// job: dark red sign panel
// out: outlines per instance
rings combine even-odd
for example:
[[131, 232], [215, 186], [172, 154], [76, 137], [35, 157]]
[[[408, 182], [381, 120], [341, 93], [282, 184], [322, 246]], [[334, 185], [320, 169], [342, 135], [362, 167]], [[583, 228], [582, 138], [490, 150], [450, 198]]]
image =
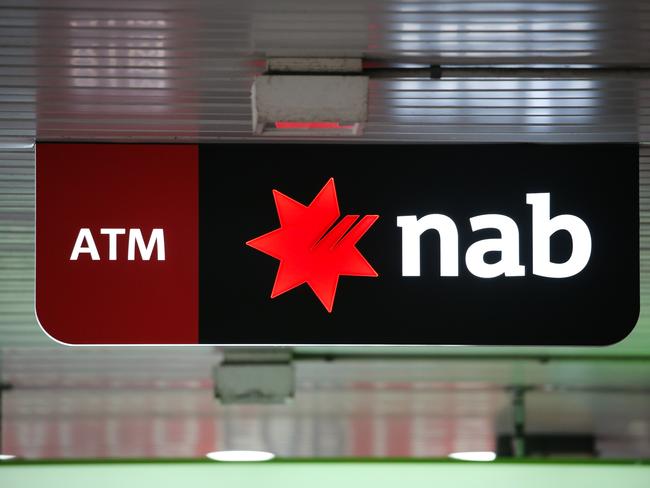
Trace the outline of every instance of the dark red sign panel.
[[43, 329], [54, 339], [69, 344], [209, 344], [242, 345], [347, 344], [608, 345], [623, 339], [635, 326], [639, 311], [638, 146], [619, 144], [573, 145], [315, 145], [259, 144], [200, 145], [37, 144], [36, 312]]
[[[196, 344], [198, 340], [198, 150], [196, 145], [37, 144], [36, 311], [40, 324], [53, 339], [69, 344]], [[155, 228], [164, 230], [164, 258], [158, 254], [163, 242], [150, 240]], [[149, 256], [147, 245], [155, 246]]]

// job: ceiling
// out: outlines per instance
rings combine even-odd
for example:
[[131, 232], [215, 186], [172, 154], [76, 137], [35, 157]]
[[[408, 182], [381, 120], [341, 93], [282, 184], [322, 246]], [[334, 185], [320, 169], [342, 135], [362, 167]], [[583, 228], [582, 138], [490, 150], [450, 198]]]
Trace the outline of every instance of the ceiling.
[[[92, 0], [64, 1], [4, 0], [0, 2], [0, 141], [19, 143], [40, 140], [219, 141], [251, 138], [250, 87], [254, 76], [262, 72], [268, 56], [348, 56], [403, 63], [584, 66], [650, 66], [650, 4], [641, 0], [528, 1], [455, 1], [316, 0], [232, 1], [135, 0], [107, 2]], [[508, 78], [427, 80], [400, 78], [371, 80], [369, 118], [363, 141], [394, 140], [428, 142], [471, 141], [622, 141], [647, 140], [650, 78], [620, 74], [601, 79], [586, 74], [572, 79], [534, 79]]]
[[[650, 457], [650, 369], [650, 145], [650, 74], [633, 76], [624, 70], [601, 77], [586, 70], [571, 77], [505, 77], [497, 72], [488, 77], [430, 79], [401, 77], [370, 80], [369, 122], [363, 136], [350, 142], [641, 142], [641, 318], [635, 331], [620, 344], [606, 348], [296, 348], [298, 394], [292, 405], [272, 407], [218, 406], [211, 397], [211, 368], [221, 360], [221, 351], [211, 348], [151, 348], [74, 349], [56, 345], [41, 333], [33, 315], [34, 231], [34, 141], [226, 142], [258, 140], [251, 133], [250, 86], [269, 56], [345, 56], [392, 63], [501, 66], [650, 67], [650, 4], [642, 0], [500, 1], [266, 0], [66, 1], [0, 0], [0, 374], [16, 388], [5, 396], [4, 444], [25, 457], [198, 456], [210, 447], [275, 445], [287, 455], [321, 456], [330, 455], [444, 455], [454, 448], [491, 449], [495, 433], [511, 430], [511, 386], [524, 384], [534, 388], [529, 397], [531, 429], [541, 431], [597, 431], [600, 449], [614, 457]], [[167, 436], [190, 440], [170, 448]]]

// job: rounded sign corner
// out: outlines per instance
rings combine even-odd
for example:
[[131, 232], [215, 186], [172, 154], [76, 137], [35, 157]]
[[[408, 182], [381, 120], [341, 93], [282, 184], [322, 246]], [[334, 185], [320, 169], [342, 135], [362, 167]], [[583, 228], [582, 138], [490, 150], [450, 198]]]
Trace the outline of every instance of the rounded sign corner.
[[50, 339], [58, 344], [69, 347], [77, 346], [82, 344], [67, 342], [62, 340], [54, 335], [52, 331], [47, 328], [44, 324], [45, 323], [42, 319], [42, 315], [39, 315], [38, 308], [38, 302], [36, 301], [34, 305], [34, 316], [37, 323], [45, 335]]
[[635, 309], [629, 320], [630, 326], [624, 329], [623, 328], [616, 330], [622, 334], [616, 336], [615, 338], [602, 344], [598, 344], [598, 346], [603, 347], [611, 347], [619, 344], [629, 337], [636, 327], [638, 323], [640, 316], [640, 304], [641, 303], [637, 302]]

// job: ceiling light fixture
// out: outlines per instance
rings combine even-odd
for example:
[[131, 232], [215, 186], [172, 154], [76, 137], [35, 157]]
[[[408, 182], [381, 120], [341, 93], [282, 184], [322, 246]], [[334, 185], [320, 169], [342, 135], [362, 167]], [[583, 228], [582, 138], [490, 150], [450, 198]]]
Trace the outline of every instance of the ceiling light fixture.
[[449, 458], [465, 461], [470, 461], [485, 462], [494, 461], [496, 458], [496, 454], [491, 451], [469, 451], [467, 452], [457, 452], [449, 454]]
[[269, 461], [276, 456], [272, 453], [263, 451], [243, 450], [229, 450], [225, 451], [216, 451], [205, 454], [208, 458], [216, 461], [229, 462], [254, 462]]

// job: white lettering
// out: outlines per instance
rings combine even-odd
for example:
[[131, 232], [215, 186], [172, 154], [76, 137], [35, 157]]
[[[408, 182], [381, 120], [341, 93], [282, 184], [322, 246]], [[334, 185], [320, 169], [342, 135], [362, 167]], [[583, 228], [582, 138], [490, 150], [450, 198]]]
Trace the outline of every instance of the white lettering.
[[122, 235], [126, 233], [125, 229], [121, 228], [102, 228], [100, 231], [101, 234], [109, 236], [109, 260], [117, 260], [117, 235]]
[[[141, 229], [129, 229], [127, 259], [134, 262], [136, 253], [136, 246], [141, 258], [146, 261], [150, 260], [155, 250], [157, 260], [162, 261], [166, 260], [164, 230], [160, 228], [153, 229], [149, 238], [148, 242], [145, 243]], [[80, 254], [90, 254], [92, 261], [99, 261], [101, 258], [91, 231], [89, 228], [81, 228], [79, 232], [69, 260], [78, 260]], [[100, 235], [108, 235], [109, 245], [108, 260], [114, 261], [118, 259], [118, 236], [126, 234], [126, 229], [122, 228], [100, 228]]]
[[397, 216], [397, 225], [402, 228], [402, 276], [420, 276], [420, 238], [424, 232], [434, 229], [438, 231], [440, 239], [440, 276], [458, 276], [458, 232], [453, 220], [443, 214], [430, 214], [419, 219], [415, 216]]
[[[589, 229], [583, 220], [573, 215], [560, 215], [550, 218], [550, 193], [532, 193], [526, 195], [526, 202], [532, 206], [533, 230], [532, 234], [533, 240], [533, 274], [551, 278], [564, 278], [576, 275], [586, 266], [590, 258], [592, 243]], [[572, 253], [568, 260], [563, 263], [553, 263], [550, 258], [550, 239], [553, 234], [561, 230], [569, 231], [572, 241]]]
[[78, 260], [80, 253], [86, 253], [90, 254], [92, 260], [95, 261], [100, 260], [100, 256], [89, 228], [81, 228], [78, 235], [69, 260]]
[[157, 261], [165, 261], [165, 246], [163, 229], [158, 228], [152, 230], [149, 241], [146, 245], [140, 229], [130, 229], [128, 244], [128, 254], [127, 259], [131, 261], [135, 260], [135, 251], [136, 243], [138, 248], [141, 258], [146, 261], [150, 259], [153, 253], [154, 247], [157, 251]]
[[[469, 247], [466, 254], [466, 265], [469, 271], [474, 275], [481, 278], [493, 278], [501, 275], [510, 276], [525, 276], [525, 267], [519, 264], [519, 232], [517, 224], [507, 216], [495, 214], [487, 214], [470, 218], [470, 223], [473, 231], [489, 228], [499, 229], [502, 238], [484, 239], [476, 242]], [[491, 264], [485, 262], [485, 253], [499, 251], [502, 257], [498, 262]]]
[[[578, 274], [588, 264], [591, 254], [592, 243], [590, 231], [586, 223], [577, 216], [566, 214], [550, 217], [550, 193], [530, 193], [526, 195], [526, 203], [532, 206], [532, 273], [539, 276], [554, 278], [566, 278]], [[465, 264], [470, 273], [481, 278], [494, 278], [500, 276], [512, 277], [525, 276], [526, 267], [519, 262], [520, 255], [519, 228], [514, 220], [504, 215], [496, 214], [485, 214], [469, 218], [472, 231], [487, 229], [494, 229], [500, 231], [501, 237], [480, 240], [470, 245], [465, 254]], [[421, 235], [431, 229], [438, 231], [440, 239], [440, 276], [459, 276], [458, 264], [459, 240], [457, 227], [452, 219], [442, 214], [431, 214], [418, 218], [413, 215], [397, 216], [397, 226], [402, 229], [402, 276], [421, 276]], [[570, 257], [564, 262], [558, 263], [551, 261], [550, 252], [551, 237], [558, 231], [568, 231], [572, 241], [572, 249]], [[493, 263], [486, 262], [485, 255], [491, 252], [500, 252], [500, 259]]]

